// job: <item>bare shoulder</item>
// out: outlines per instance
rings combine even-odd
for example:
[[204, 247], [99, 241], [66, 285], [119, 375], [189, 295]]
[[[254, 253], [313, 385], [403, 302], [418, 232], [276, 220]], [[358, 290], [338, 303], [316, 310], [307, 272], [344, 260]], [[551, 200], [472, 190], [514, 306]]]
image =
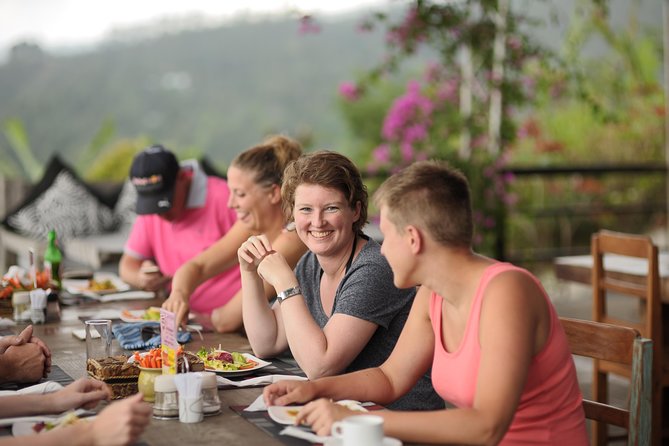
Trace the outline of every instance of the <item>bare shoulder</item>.
[[486, 294], [485, 305], [489, 307], [511, 307], [532, 305], [544, 302], [543, 296], [544, 292], [541, 286], [531, 273], [525, 271], [515, 270], [511, 270], [500, 273], [491, 280], [485, 291]]

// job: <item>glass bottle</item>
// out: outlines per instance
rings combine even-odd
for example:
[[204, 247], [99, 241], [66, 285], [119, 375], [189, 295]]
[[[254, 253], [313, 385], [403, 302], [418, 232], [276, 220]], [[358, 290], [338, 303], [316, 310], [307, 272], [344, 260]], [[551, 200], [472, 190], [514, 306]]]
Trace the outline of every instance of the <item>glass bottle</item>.
[[60, 267], [62, 260], [62, 254], [56, 243], [56, 233], [53, 229], [48, 232], [48, 240], [46, 249], [44, 253], [44, 268], [49, 280], [50, 285], [60, 288], [61, 284], [60, 273]]

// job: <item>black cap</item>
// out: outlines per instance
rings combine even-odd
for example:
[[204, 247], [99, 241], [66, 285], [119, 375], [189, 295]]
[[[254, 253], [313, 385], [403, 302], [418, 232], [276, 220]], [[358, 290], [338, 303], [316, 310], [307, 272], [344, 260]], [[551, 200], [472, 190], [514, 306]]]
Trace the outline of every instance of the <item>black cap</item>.
[[130, 179], [137, 191], [136, 213], [140, 215], [149, 214], [161, 214], [171, 210], [175, 183], [180, 169], [179, 164], [174, 154], [160, 145], [154, 145], [137, 154], [134, 159], [130, 171]]

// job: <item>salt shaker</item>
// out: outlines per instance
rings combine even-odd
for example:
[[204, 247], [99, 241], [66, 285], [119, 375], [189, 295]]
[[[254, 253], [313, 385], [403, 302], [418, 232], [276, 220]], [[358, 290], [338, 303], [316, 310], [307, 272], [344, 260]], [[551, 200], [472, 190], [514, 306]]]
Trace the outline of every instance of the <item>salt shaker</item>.
[[174, 375], [169, 375], [166, 374], [157, 376], [154, 383], [155, 397], [153, 408], [153, 417], [159, 419], [169, 419], [178, 418], [179, 414], [178, 397], [177, 389], [174, 380]]
[[202, 390], [201, 390], [203, 401], [203, 412], [205, 416], [218, 414], [221, 410], [221, 404], [218, 392], [216, 377], [215, 373], [211, 372], [197, 372], [202, 378]]

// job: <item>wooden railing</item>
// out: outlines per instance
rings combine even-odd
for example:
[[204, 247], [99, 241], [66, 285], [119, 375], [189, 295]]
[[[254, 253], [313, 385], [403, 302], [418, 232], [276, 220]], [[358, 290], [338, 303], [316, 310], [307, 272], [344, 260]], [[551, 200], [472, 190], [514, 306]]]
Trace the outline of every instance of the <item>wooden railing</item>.
[[[547, 166], [508, 166], [499, 172], [500, 175], [513, 175], [515, 179], [511, 188], [518, 187], [529, 180], [536, 180], [546, 183], [559, 179], [577, 178], [598, 180], [636, 176], [640, 181], [659, 177], [662, 185], [656, 189], [660, 190], [650, 201], [621, 203], [576, 203], [567, 201], [561, 196], [550, 197], [547, 204], [533, 202], [528, 205], [513, 206], [504, 210], [502, 220], [496, 222], [494, 252], [489, 253], [498, 259], [521, 263], [551, 261], [557, 256], [586, 253], [589, 249], [589, 238], [591, 233], [603, 228], [626, 232], [641, 230], [641, 225], [637, 227], [630, 227], [625, 223], [632, 218], [655, 217], [666, 220], [666, 185], [665, 180], [667, 166], [657, 163], [638, 164]], [[532, 225], [538, 227], [559, 219], [559, 233], [552, 236], [553, 240], [545, 247], [532, 242], [523, 246], [513, 246], [509, 232], [513, 222], [521, 217], [532, 221]], [[365, 174], [365, 180], [378, 185], [387, 174], [382, 172], [375, 175]], [[581, 235], [574, 227], [579, 222], [587, 226]], [[608, 216], [610, 221], [602, 221], [601, 216]]]
[[[633, 175], [634, 184], [629, 187], [639, 187], [639, 182], [653, 179], [661, 184], [654, 184], [656, 194], [649, 200], [621, 203], [575, 203], [565, 202], [561, 196], [552, 197], [549, 205], [535, 205], [506, 208], [504, 220], [498, 223], [496, 236], [497, 242], [495, 254], [497, 258], [517, 262], [549, 261], [557, 256], [587, 253], [589, 249], [589, 233], [602, 228], [604, 224], [606, 228], [628, 232], [636, 232], [642, 229], [628, 223], [632, 219], [646, 218], [649, 223], [653, 217], [664, 222], [666, 231], [667, 202], [666, 193], [666, 177], [667, 167], [662, 164], [644, 164], [608, 165], [559, 166], [547, 167], [506, 167], [500, 174], [512, 174], [515, 178], [514, 187], [521, 187], [520, 183], [529, 179], [538, 179], [544, 183], [558, 178], [572, 178], [605, 180], [627, 178]], [[560, 228], [565, 232], [555, 236], [554, 242], [548, 247], [525, 246], [525, 247], [511, 246], [509, 242], [509, 223], [520, 215], [528, 216], [538, 225], [551, 220], [563, 221], [568, 228]], [[594, 230], [575, 238], [574, 232], [569, 235], [569, 227], [577, 220], [587, 222]], [[606, 222], [602, 221], [602, 216], [607, 216]]]

